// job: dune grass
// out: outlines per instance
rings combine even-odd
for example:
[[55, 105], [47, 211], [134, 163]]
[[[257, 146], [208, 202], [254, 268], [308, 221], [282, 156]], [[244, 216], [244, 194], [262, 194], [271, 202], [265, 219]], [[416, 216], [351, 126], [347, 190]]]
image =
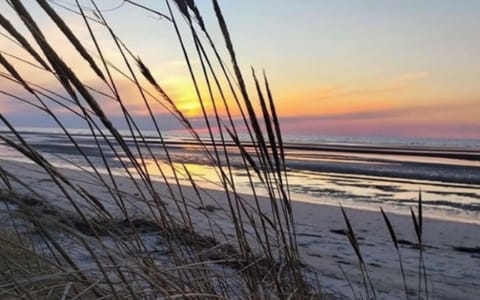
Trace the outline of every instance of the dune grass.
[[[59, 45], [53, 43], [26, 2], [9, 0], [10, 15], [0, 11], [1, 36], [15, 44], [21, 56], [0, 49], [0, 77], [10, 88], [0, 87], [0, 95], [35, 112], [36, 117], [49, 119], [69, 142], [82, 162], [72, 161], [68, 155], [57, 154], [56, 158], [65, 162], [55, 166], [39, 145], [30, 142], [5, 114], [0, 113], [1, 124], [7, 129], [0, 133], [1, 143], [32, 163], [32, 170], [8, 169], [0, 164], [0, 196], [6, 207], [6, 226], [0, 233], [0, 298], [88, 299], [92, 298], [135, 299], [179, 298], [212, 299], [326, 299], [331, 297], [319, 291], [318, 283], [304, 266], [299, 255], [290, 196], [280, 123], [275, 108], [275, 101], [265, 71], [260, 78], [253, 68], [245, 73], [241, 68], [225, 18], [217, 0], [212, 0], [212, 9], [222, 42], [215, 42], [194, 0], [166, 0], [163, 12], [134, 1], [124, 1], [122, 5], [159, 16], [167, 23], [177, 39], [201, 113], [193, 119], [183, 112], [147, 62], [136, 55], [134, 47], [126, 45], [94, 1], [85, 6], [76, 0], [74, 6], [42, 0], [36, 2], [76, 53], [75, 58], [64, 56]], [[210, 196], [196, 181], [186, 165], [177, 162], [165, 139], [159, 110], [166, 112], [183, 126], [215, 170], [217, 177], [211, 180], [221, 187], [221, 199]], [[428, 298], [427, 279], [422, 251], [422, 203], [420, 195], [417, 215], [411, 210], [419, 245], [419, 277], [417, 293]], [[377, 297], [353, 229], [342, 207], [349, 240], [359, 261], [366, 299]], [[95, 142], [90, 150], [82, 147], [81, 137], [66, 125], [65, 116], [77, 119]], [[69, 11], [77, 16], [92, 48], [75, 33], [59, 11]], [[146, 136], [141, 123], [131, 109], [129, 97], [136, 97], [148, 117], [150, 133]], [[407, 299], [409, 294], [395, 231], [383, 209], [382, 214], [398, 256]], [[234, 174], [235, 167], [245, 171], [250, 189], [248, 197], [238, 192]], [[25, 70], [25, 64], [53, 80], [52, 86], [45, 87]], [[95, 84], [81, 77], [75, 59], [81, 59], [95, 78]], [[100, 31], [108, 34], [114, 53], [99, 39]], [[119, 115], [127, 130], [119, 130], [116, 120]], [[240, 154], [240, 160], [233, 162], [232, 148]], [[126, 83], [135, 96], [121, 92]], [[13, 19], [21, 21], [22, 29], [14, 26]], [[114, 65], [110, 55], [120, 60]], [[152, 139], [163, 147], [153, 147]]]
[[[207, 128], [207, 138], [202, 138], [192, 120], [184, 114], [143, 60], [136, 56], [109, 24], [94, 0], [87, 8], [77, 2], [75, 7], [53, 7], [52, 2], [41, 0], [36, 2], [88, 66], [101, 87], [88, 86], [69, 57], [63, 57], [59, 46], [53, 43], [25, 2], [13, 0], [9, 2], [11, 17], [0, 12], [0, 23], [5, 35], [27, 59], [0, 50], [0, 78], [24, 92], [16, 93], [0, 88], [3, 95], [34, 110], [39, 118], [49, 118], [69, 141], [83, 161], [81, 165], [59, 155], [68, 165], [84, 175], [78, 178], [51, 162], [37, 146], [29, 143], [6, 115], [0, 113], [0, 119], [7, 130], [0, 134], [0, 141], [36, 166], [35, 172], [41, 174], [42, 188], [34, 187], [21, 175], [0, 167], [2, 194], [7, 195], [14, 232], [24, 225], [35, 230], [21, 232], [22, 237], [32, 241], [18, 253], [8, 233], [2, 246], [4, 274], [0, 295], [25, 298], [54, 297], [134, 299], [163, 297], [178, 298], [307, 298], [320, 296], [308, 281], [298, 254], [280, 128], [267, 78], [264, 73], [262, 85], [253, 70], [254, 92], [249, 91], [239, 64], [227, 25], [218, 1], [211, 1], [226, 51], [215, 44], [194, 1], [178, 0], [165, 2], [167, 12], [160, 12], [132, 1], [126, 1], [126, 5], [161, 15], [176, 34], [201, 110], [202, 127]], [[186, 168], [178, 168], [164, 140], [157, 112], [158, 106], [170, 113], [198, 143], [211, 165], [215, 166], [226, 204], [219, 207], [227, 223], [218, 223], [211, 209], [212, 204], [204, 204], [207, 197]], [[125, 81], [134, 89], [150, 119], [155, 136], [163, 146], [161, 153], [154, 151], [129, 108], [128, 100], [119, 89]], [[247, 172], [253, 198], [247, 201], [237, 190], [227, 140], [241, 153], [241, 168]], [[66, 125], [58, 109], [82, 122], [95, 142], [94, 148], [100, 159], [94, 159], [80, 145], [79, 138]], [[57, 11], [66, 8], [81, 18], [94, 50], [88, 49]], [[97, 35], [98, 27], [108, 33], [122, 64], [113, 66]], [[55, 87], [42, 87], [21, 66], [26, 63], [54, 79]], [[44, 280], [37, 281], [18, 271], [31, 261], [43, 263], [35, 276], [45, 273]], [[118, 129], [107, 106], [116, 108], [128, 129], [125, 134]], [[207, 220], [209, 229], [197, 229], [199, 214]], [[195, 193], [188, 193], [179, 178], [187, 178]], [[259, 188], [268, 192], [267, 204], [258, 199]], [[147, 165], [151, 160], [160, 178], [154, 179]], [[24, 31], [13, 26], [10, 17], [21, 20]], [[113, 170], [113, 163], [122, 167], [125, 176], [120, 177]], [[222, 231], [222, 226], [232, 227], [231, 235]], [[14, 280], [19, 276], [27, 280], [24, 284]], [[166, 169], [173, 174], [173, 180], [165, 175]], [[234, 111], [239, 113], [241, 122], [236, 121]], [[261, 115], [257, 114], [256, 106], [261, 107]], [[227, 52], [227, 58], [222, 58], [221, 52]], [[191, 60], [200, 61], [195, 67]], [[129, 190], [122, 188], [128, 182]], [[56, 202], [51, 197], [62, 198]]]
[[33, 245], [33, 241], [28, 240], [28, 235], [25, 231], [19, 232], [18, 227], [10, 230], [0, 229], [0, 294], [2, 299], [61, 299], [73, 294], [72, 291], [82, 292], [83, 296], [90, 297], [94, 296], [83, 286], [74, 280], [64, 272], [55, 268], [45, 256]]

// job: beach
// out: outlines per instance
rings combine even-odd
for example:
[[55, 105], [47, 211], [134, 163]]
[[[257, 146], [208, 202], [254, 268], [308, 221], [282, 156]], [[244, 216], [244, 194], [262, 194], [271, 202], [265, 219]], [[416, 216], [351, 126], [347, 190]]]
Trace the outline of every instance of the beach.
[[[475, 141], [395, 139], [391, 140], [377, 139], [333, 139], [305, 137], [301, 139], [287, 136], [285, 140], [285, 153], [291, 199], [307, 202], [327, 204], [336, 206], [340, 203], [346, 207], [378, 211], [379, 207], [401, 214], [409, 215], [411, 206], [416, 205], [419, 192], [422, 191], [424, 215], [433, 218], [480, 224], [480, 143]], [[163, 138], [171, 159], [176, 170], [187, 168], [198, 185], [208, 189], [222, 190], [217, 172], [199, 144], [186, 135], [168, 134]], [[50, 129], [20, 130], [25, 139], [55, 165], [68, 166], [74, 164], [85, 168], [89, 166], [76, 147], [63, 135]], [[101, 154], [94, 138], [90, 136], [88, 130], [73, 130], [72, 133], [80, 148], [99, 169], [105, 169], [102, 155], [106, 157], [110, 168], [115, 174], [123, 174], [125, 170], [105, 141], [100, 140]], [[175, 181], [162, 144], [154, 134], [145, 132], [145, 141], [155, 154], [155, 158], [143, 154], [143, 160], [151, 177], [159, 181], [165, 181], [158, 169], [158, 162], [167, 180]], [[226, 149], [237, 189], [246, 194], [251, 193], [250, 183], [238, 149], [227, 142]], [[27, 161], [23, 156], [0, 143], [0, 156], [11, 160]], [[255, 178], [259, 195], [269, 195]], [[131, 147], [135, 147], [132, 138], [125, 132], [125, 139]], [[217, 150], [222, 158], [226, 153], [223, 147], [217, 146]], [[180, 174], [178, 179], [184, 184], [189, 184], [189, 180]], [[209, 139], [204, 139], [207, 149], [213, 152]], [[127, 166], [135, 172], [130, 162], [125, 158]], [[140, 145], [142, 153], [148, 153], [144, 145]]]
[[379, 1], [367, 5], [351, 0], [346, 3], [319, 1], [201, 1], [190, 0], [154, 1], [0, 1], [0, 299], [324, 299], [434, 299], [477, 300], [480, 294], [480, 116], [477, 60], [480, 1], [452, 1], [433, 5], [417, 1]]
[[[301, 201], [292, 201], [297, 239], [301, 259], [309, 270], [318, 272], [320, 284], [325, 291], [330, 292], [340, 298], [344, 297], [349, 299], [364, 293], [357, 257], [345, 234], [346, 226], [339, 206]], [[425, 217], [423, 222], [424, 254], [429, 293], [436, 299], [476, 299], [476, 293], [480, 288], [480, 227], [477, 222], [456, 222]], [[379, 210], [346, 208], [346, 211], [359, 241], [361, 251], [367, 265], [367, 269], [380, 299], [403, 299], [405, 295], [396, 252]], [[212, 209], [200, 209], [195, 190], [190, 186], [182, 186], [182, 192], [191, 202], [191, 216], [196, 231], [228, 242], [229, 237], [233, 237], [234, 229], [227, 213], [226, 195], [222, 191], [211, 189], [202, 190], [203, 207], [211, 207]], [[418, 262], [419, 251], [411, 217], [385, 208], [398, 236], [408, 285], [414, 296], [418, 283]], [[73, 213], [73, 209], [55, 187], [47, 175], [39, 171], [38, 167], [24, 162], [12, 161], [2, 159], [0, 166], [22, 179], [28, 187], [40, 193], [54, 206]], [[100, 199], [104, 199], [103, 205], [112, 214], [122, 216], [109, 194], [92, 175], [78, 170], [59, 168], [62, 174]], [[135, 202], [136, 188], [131, 180], [119, 175], [115, 177], [119, 188], [132, 198], [127, 201], [129, 210], [137, 218], [145, 218], [147, 208], [144, 203]], [[157, 182], [155, 186], [172, 213], [178, 217], [172, 200], [166, 191], [165, 183]], [[75, 256], [80, 265], [90, 265], [88, 255], [80, 252]], [[88, 216], [89, 206], [83, 199], [76, 199]], [[260, 200], [263, 210], [268, 212], [268, 201]], [[241, 196], [248, 203], [254, 203], [250, 194]], [[1, 222], [7, 225], [8, 219], [3, 210]], [[212, 229], [212, 225], [206, 220], [214, 220], [216, 229]], [[353, 284], [353, 293], [348, 282]], [[206, 213], [212, 218], [205, 218]]]

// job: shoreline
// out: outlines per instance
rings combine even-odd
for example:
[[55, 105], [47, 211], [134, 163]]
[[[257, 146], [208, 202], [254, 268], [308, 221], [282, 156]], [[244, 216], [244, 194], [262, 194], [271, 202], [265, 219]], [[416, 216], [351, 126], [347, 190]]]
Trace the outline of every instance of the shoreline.
[[[480, 162], [476, 165], [470, 165], [452, 164], [440, 162], [421, 162], [380, 158], [359, 158], [355, 157], [355, 153], [351, 152], [340, 156], [325, 156], [321, 153], [317, 153], [315, 157], [311, 157], [310, 160], [304, 160], [299, 157], [290, 157], [287, 151], [287, 157], [286, 166], [290, 171], [305, 172], [332, 173], [338, 174], [377, 177], [393, 181], [405, 180], [416, 181], [430, 181], [436, 184], [454, 185], [455, 184], [477, 186], [480, 190]], [[29, 143], [38, 149], [50, 153], [70, 155], [78, 155], [78, 152], [72, 146], [66, 145], [52, 145]], [[210, 166], [209, 162], [202, 161], [201, 157], [190, 149], [187, 150], [182, 147], [178, 147], [179, 153], [186, 153], [192, 155], [189, 157], [180, 156], [177, 162], [188, 163], [193, 163]], [[101, 157], [96, 147], [86, 146], [85, 144], [81, 146], [84, 152], [91, 157]], [[233, 160], [231, 162], [232, 167], [240, 167], [240, 165]], [[235, 158], [238, 153], [230, 153], [231, 158]], [[170, 149], [170, 152], [176, 154], [176, 149]], [[106, 156], [113, 155], [106, 152]]]
[[[306, 194], [292, 193], [292, 202], [302, 202], [333, 207], [337, 207], [341, 204], [346, 207], [355, 209], [378, 212], [381, 206], [385, 209], [402, 216], [410, 216], [409, 206], [416, 206], [418, 199], [418, 191], [416, 191], [415, 198], [408, 201], [402, 200], [402, 206], [396, 205], [395, 210], [391, 204], [376, 202], [371, 203], [365, 202], [355, 202], [358, 195], [345, 195], [350, 201], [342, 201], [341, 197], [331, 198], [325, 197], [322, 201], [321, 197], [311, 197]], [[468, 184], [446, 183], [436, 181], [422, 180], [418, 180], [406, 178], [395, 178], [357, 174], [329, 172], [321, 172], [322, 175], [328, 176], [332, 182], [344, 179], [362, 181], [362, 180], [394, 184], [412, 184], [426, 187], [431, 186], [475, 189], [475, 185]], [[433, 220], [442, 220], [476, 225], [480, 225], [480, 219], [476, 219], [468, 218], [468, 214], [457, 215], [446, 212], [439, 214], [438, 209], [429, 206], [443, 205], [441, 203], [433, 201], [424, 195], [427, 193], [436, 193], [441, 195], [446, 192], [437, 192], [423, 189], [424, 199], [424, 218], [429, 218]], [[215, 191], [222, 191], [221, 185], [215, 186], [208, 183], [203, 189]], [[355, 188], [360, 186], [358, 183], [351, 183], [345, 187]], [[14, 161], [23, 164], [32, 164], [21, 160], [5, 160], [6, 161]], [[155, 181], [161, 180], [157, 173], [151, 178]], [[471, 192], [475, 195], [474, 199], [480, 200], [480, 193]], [[70, 168], [63, 166], [61, 167], [73, 171], [80, 171], [75, 167]], [[453, 191], [446, 194], [461, 196]], [[371, 184], [361, 184], [362, 187], [373, 185]], [[480, 191], [480, 184], [477, 189]], [[116, 176], [124, 176], [122, 175], [116, 174]], [[325, 187], [327, 191], [330, 187]], [[456, 203], [452, 203], [448, 205], [453, 205]], [[106, 171], [103, 175], [107, 175]], [[293, 183], [289, 184], [293, 187]], [[403, 191], [399, 189], [397, 192]], [[478, 207], [480, 210], [480, 203]], [[0, 159], [0, 162], [4, 160]]]
[[[345, 223], [339, 207], [325, 204], [296, 201], [292, 201], [298, 244], [302, 259], [309, 268], [319, 272], [323, 289], [351, 297], [352, 293], [339, 267], [347, 273], [349, 278], [357, 287], [357, 292], [361, 292], [361, 278], [357, 264], [357, 258], [345, 235]], [[424, 218], [424, 238], [426, 267], [429, 278], [435, 285], [438, 299], [474, 299], [474, 295], [480, 286], [480, 225], [428, 218]], [[360, 247], [375, 286], [380, 295], [380, 299], [390, 299], [394, 297], [402, 297], [404, 293], [396, 253], [380, 212], [345, 207], [347, 213], [359, 239]], [[415, 247], [416, 239], [412, 221], [409, 216], [391, 213], [387, 208], [387, 213], [399, 238], [409, 287], [416, 289], [418, 265], [418, 251]], [[224, 210], [226, 206], [225, 194], [216, 190], [206, 190], [212, 198], [205, 204], [217, 207], [212, 211], [194, 211], [192, 217], [197, 230], [209, 233], [204, 214], [208, 214], [221, 226], [221, 230], [228, 235], [233, 233]], [[47, 186], [44, 175], [34, 172], [35, 166], [17, 162], [8, 161], [1, 159], [0, 165], [8, 170], [15, 170], [17, 176], [26, 178], [32, 188], [41, 184], [44, 190]], [[65, 174], [83, 184], [90, 185], [82, 172], [69, 169], [59, 169]], [[116, 176], [124, 191], [134, 192], [131, 180]], [[100, 190], [92, 187], [88, 189], [97, 196], [109, 198]], [[193, 197], [195, 192], [192, 187], [182, 186], [183, 192]], [[65, 205], [51, 195], [53, 205]], [[165, 185], [159, 182], [158, 187], [160, 191], [165, 190]], [[251, 196], [244, 194], [245, 201], [251, 201]], [[262, 206], [268, 201], [261, 200]], [[106, 200], [105, 206], [110, 207]]]
[[[394, 147], [386, 145], [373, 146], [363, 145], [314, 145], [298, 144], [297, 146], [287, 143], [284, 148], [286, 157], [286, 167], [294, 171], [309, 171], [316, 172], [373, 176], [396, 179], [435, 181], [447, 184], [465, 184], [476, 185], [480, 188], [480, 151], [474, 150], [457, 150], [453, 152], [447, 149], [436, 150], [424, 147]], [[43, 134], [39, 140], [30, 141], [29, 144], [44, 152], [54, 154], [78, 155], [78, 151], [72, 145], [66, 144], [61, 135], [55, 134]], [[178, 162], [204, 164], [209, 164], [203, 160], [198, 148], [198, 142], [180, 141], [166, 141], [165, 144], [172, 154], [178, 155]], [[82, 140], [80, 146], [91, 158], [99, 156], [97, 145], [94, 140]], [[241, 163], [237, 158], [240, 154], [235, 150], [229, 152], [232, 166], [237, 168]], [[152, 139], [146, 141], [152, 149], [163, 149], [163, 145], [158, 141]], [[37, 133], [29, 133], [33, 138], [37, 138]], [[213, 143], [206, 141], [205, 144], [208, 148]], [[226, 146], [232, 146], [227, 141]], [[247, 144], [246, 148], [253, 148]], [[109, 155], [108, 151], [103, 155]], [[4, 147], [1, 142], [0, 147]]]
[[[377, 137], [361, 136], [359, 141], [351, 140], [344, 140], [334, 141], [335, 137], [325, 136], [326, 140], [318, 139], [313, 144], [296, 140], [296, 136], [291, 139], [286, 134], [285, 148], [297, 149], [301, 150], [312, 149], [324, 150], [322, 149], [334, 150], [348, 148], [356, 148], [376, 151], [387, 150], [399, 150], [425, 152], [430, 151], [435, 153], [456, 154], [464, 152], [468, 154], [480, 155], [480, 149], [473, 146], [458, 146], [462, 141], [473, 142], [480, 142], [480, 140], [472, 139], [451, 139], [429, 138], [391, 137]], [[16, 131], [21, 134], [34, 135], [38, 135], [63, 136], [63, 131], [59, 130], [48, 132], [54, 128], [20, 128]], [[179, 133], [166, 131], [165, 139], [166, 143], [178, 144], [181, 143], [197, 144], [199, 143], [189, 135], [186, 131], [183, 137], [178, 138]], [[73, 136], [84, 137], [91, 137], [91, 132], [84, 128], [69, 128]], [[148, 131], [144, 136], [147, 142], [160, 143], [157, 132], [152, 131]], [[455, 141], [455, 146], [449, 145], [440, 145], [418, 144], [418, 140], [426, 142], [445, 141]], [[6, 127], [0, 128], [0, 133], [11, 133]], [[210, 137], [205, 136], [204, 141], [206, 145], [211, 144]], [[127, 141], [130, 137], [127, 130], [123, 130], [126, 134]], [[375, 140], [375, 142], [365, 142], [370, 139]], [[391, 142], [397, 140], [404, 142]], [[410, 139], [411, 143], [405, 143]], [[111, 137], [108, 133], [106, 137]], [[247, 145], [249, 141], [244, 141]], [[310, 138], [315, 138], [315, 136], [311, 136]]]

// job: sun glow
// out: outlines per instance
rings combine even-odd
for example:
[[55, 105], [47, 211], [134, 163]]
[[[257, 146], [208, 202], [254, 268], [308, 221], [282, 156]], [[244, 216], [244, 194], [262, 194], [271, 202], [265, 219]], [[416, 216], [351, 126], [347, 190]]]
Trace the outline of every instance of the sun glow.
[[198, 101], [194, 100], [188, 100], [186, 101], [182, 101], [177, 104], [177, 108], [184, 114], [188, 117], [193, 117], [200, 116], [202, 112], [201, 111], [201, 107]]

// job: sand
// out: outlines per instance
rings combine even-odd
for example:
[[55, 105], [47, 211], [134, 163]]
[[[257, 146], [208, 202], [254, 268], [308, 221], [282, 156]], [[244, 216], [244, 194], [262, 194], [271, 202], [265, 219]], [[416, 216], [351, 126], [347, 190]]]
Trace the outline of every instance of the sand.
[[[346, 226], [339, 207], [305, 202], [293, 201], [297, 239], [302, 260], [308, 267], [318, 272], [323, 289], [348, 298], [353, 298], [363, 293], [357, 258], [344, 233]], [[433, 219], [424, 219], [424, 255], [428, 279], [430, 297], [437, 299], [478, 299], [480, 287], [480, 226], [472, 224]], [[405, 297], [397, 255], [380, 212], [347, 208], [346, 210], [360, 242], [360, 249], [367, 264], [367, 268], [380, 299], [401, 299]], [[414, 296], [418, 283], [418, 263], [419, 251], [415, 248], [416, 240], [412, 221], [410, 216], [392, 214], [387, 211], [401, 242], [401, 248], [408, 285]], [[72, 209], [62, 196], [56, 191], [52, 182], [34, 165], [4, 160], [0, 160], [0, 167], [23, 179], [29, 187], [45, 195], [46, 199], [52, 204], [68, 210]], [[216, 222], [218, 230], [223, 232], [225, 237], [233, 236], [234, 231], [228, 216], [222, 209], [226, 204], [224, 191], [208, 190], [203, 192], [205, 203], [216, 209], [209, 210], [192, 209], [192, 217], [196, 230], [209, 235], [210, 227], [204, 214], [208, 214]], [[103, 204], [112, 213], [118, 210], [104, 189], [98, 186], [93, 179], [78, 171], [67, 169], [61, 169], [62, 173], [90, 192], [105, 200]], [[126, 178], [118, 177], [119, 188], [134, 195], [135, 189], [131, 181]], [[140, 216], [145, 207], [133, 199], [128, 205], [131, 210]], [[181, 189], [192, 200], [191, 207], [198, 206], [193, 188], [186, 186]], [[166, 193], [165, 183], [158, 183], [157, 188], [160, 193]], [[353, 293], [341, 269], [342, 268], [353, 285]], [[88, 205], [77, 199], [80, 206], [89, 211]], [[244, 195], [245, 202], [251, 201], [251, 196]], [[167, 204], [173, 210], [173, 204], [165, 197]], [[6, 219], [4, 216], [0, 221], [3, 225]], [[267, 208], [267, 200], [261, 203]]]

